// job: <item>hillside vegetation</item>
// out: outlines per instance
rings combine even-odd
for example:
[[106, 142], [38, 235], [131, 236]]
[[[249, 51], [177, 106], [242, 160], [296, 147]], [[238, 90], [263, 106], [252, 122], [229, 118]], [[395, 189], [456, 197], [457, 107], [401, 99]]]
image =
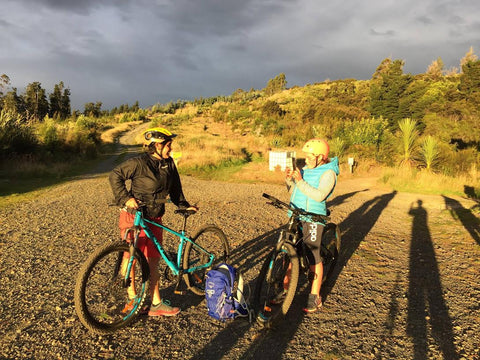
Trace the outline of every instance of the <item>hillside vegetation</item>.
[[282, 149], [300, 151], [303, 143], [312, 136], [326, 138], [331, 146], [331, 155], [339, 157], [344, 165], [348, 156], [355, 158], [354, 174], [349, 174], [349, 168], [343, 165], [343, 176], [352, 176], [364, 173], [379, 175], [380, 180], [399, 190], [439, 193], [450, 192], [480, 198], [479, 180], [480, 156], [480, 62], [471, 49], [461, 61], [461, 71], [444, 70], [441, 59], [434, 60], [424, 74], [403, 74], [404, 61], [387, 58], [378, 66], [370, 80], [347, 79], [323, 82], [288, 88], [285, 74], [280, 74], [267, 82], [265, 89], [245, 91], [239, 88], [230, 95], [159, 104], [147, 109], [127, 105], [108, 111], [101, 111], [101, 104], [87, 104], [83, 113], [75, 111], [68, 117], [49, 113], [39, 120], [10, 105], [12, 92], [2, 95], [3, 105], [0, 119], [1, 169], [0, 176], [5, 177], [9, 174], [40, 176], [68, 174], [72, 164], [97, 157], [112, 145], [101, 138], [101, 134], [119, 124], [133, 122], [151, 122], [151, 126], [162, 126], [180, 134], [175, 144], [181, 172], [200, 177], [239, 181], [279, 181], [280, 177], [268, 171], [268, 151]]

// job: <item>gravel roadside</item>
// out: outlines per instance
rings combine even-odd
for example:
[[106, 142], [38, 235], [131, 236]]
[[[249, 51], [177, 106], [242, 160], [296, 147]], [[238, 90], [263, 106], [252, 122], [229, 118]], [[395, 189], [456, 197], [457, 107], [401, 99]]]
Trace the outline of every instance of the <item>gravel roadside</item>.
[[[117, 208], [107, 206], [112, 198], [106, 173], [76, 179], [50, 189], [37, 199], [0, 210], [0, 359], [76, 359], [80, 358], [113, 359], [440, 359], [480, 359], [480, 235], [478, 217], [463, 225], [461, 216], [454, 220], [452, 216], [459, 208], [468, 212], [469, 203], [451, 204], [461, 200], [394, 193], [374, 188], [370, 182], [360, 180], [341, 182], [330, 204], [333, 220], [341, 225], [343, 244], [341, 262], [326, 289], [324, 309], [306, 317], [300, 312], [307, 295], [305, 276], [301, 280], [301, 287], [285, 322], [273, 331], [264, 331], [257, 325], [244, 320], [222, 323], [208, 317], [203, 298], [190, 294], [182, 296], [173, 294], [173, 285], [161, 279], [162, 294], [182, 309], [181, 315], [173, 318], [141, 318], [130, 327], [108, 336], [93, 335], [82, 326], [75, 314], [73, 295], [76, 274], [82, 263], [98, 245], [117, 239]], [[214, 223], [223, 228], [233, 249], [233, 263], [244, 272], [247, 283], [253, 286], [264, 256], [275, 241], [275, 232], [286, 220], [286, 214], [266, 204], [261, 195], [264, 191], [287, 201], [288, 196], [283, 186], [262, 184], [236, 184], [202, 181], [187, 177], [182, 179], [186, 198], [200, 207], [199, 213], [189, 218], [190, 234], [206, 223]], [[170, 206], [164, 219], [166, 224], [178, 228], [180, 219]]]

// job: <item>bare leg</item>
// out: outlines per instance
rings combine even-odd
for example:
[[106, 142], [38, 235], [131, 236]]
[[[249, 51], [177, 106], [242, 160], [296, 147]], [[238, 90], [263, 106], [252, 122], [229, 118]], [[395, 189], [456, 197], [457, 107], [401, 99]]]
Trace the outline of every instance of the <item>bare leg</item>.
[[[133, 263], [131, 270], [131, 275], [130, 273], [131, 280], [129, 288], [128, 287], [127, 292], [129, 299], [132, 299], [136, 297], [135, 282], [135, 277], [134, 266], [136, 261], [134, 258]], [[129, 260], [129, 254], [125, 252], [121, 265], [120, 272], [122, 276], [123, 277], [124, 277], [126, 273]]]
[[311, 294], [318, 295], [320, 294], [321, 284], [322, 286], [323, 270], [323, 263], [321, 262], [319, 263], [314, 265], [310, 265], [310, 271], [315, 274], [314, 278], [312, 282], [311, 290]]
[[288, 288], [288, 287], [290, 280], [291, 276], [291, 272], [292, 264], [290, 263], [285, 276], [283, 282], [283, 287], [286, 291]]
[[150, 270], [150, 285], [152, 304], [156, 305], [160, 303], [161, 299], [159, 289], [159, 282], [158, 284], [159, 276], [159, 271], [158, 267], [160, 258], [151, 258], [151, 257], [147, 259], [148, 261], [149, 266]]

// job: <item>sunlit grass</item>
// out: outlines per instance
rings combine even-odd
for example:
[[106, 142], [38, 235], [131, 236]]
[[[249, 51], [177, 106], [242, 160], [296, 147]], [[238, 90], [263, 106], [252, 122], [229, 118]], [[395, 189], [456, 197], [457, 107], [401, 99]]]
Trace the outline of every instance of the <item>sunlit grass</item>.
[[129, 130], [130, 129], [135, 126], [139, 125], [142, 121], [134, 121], [136, 122], [132, 122], [122, 123], [118, 124], [105, 131], [101, 134], [101, 139], [103, 143], [107, 144], [111, 143], [114, 143], [116, 138], [122, 133]]
[[392, 189], [402, 192], [441, 195], [439, 194], [465, 196], [465, 187], [471, 187], [477, 190], [480, 186], [479, 179], [468, 175], [458, 175], [455, 178], [440, 174], [435, 174], [428, 171], [403, 167], [398, 168], [389, 168], [383, 169], [383, 172], [379, 179], [383, 183], [389, 185]]

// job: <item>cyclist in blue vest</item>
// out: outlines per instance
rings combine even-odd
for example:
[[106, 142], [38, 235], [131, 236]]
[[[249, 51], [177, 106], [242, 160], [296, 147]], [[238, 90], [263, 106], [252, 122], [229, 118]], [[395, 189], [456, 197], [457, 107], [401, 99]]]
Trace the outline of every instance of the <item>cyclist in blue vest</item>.
[[[329, 145], [324, 139], [311, 139], [306, 142], [302, 149], [305, 154], [305, 168], [292, 170], [291, 168], [286, 168], [286, 180], [288, 189], [292, 191], [290, 202], [295, 206], [309, 212], [322, 215], [327, 215], [326, 199], [331, 195], [335, 187], [339, 172], [338, 157], [328, 158], [329, 150]], [[313, 222], [308, 218], [303, 218], [302, 223], [304, 242], [310, 249], [312, 257], [310, 260], [310, 273], [314, 274], [307, 305], [303, 310], [307, 313], [316, 312], [322, 305], [322, 300], [320, 294], [323, 272], [323, 268], [322, 259], [320, 253], [320, 244], [324, 226], [320, 223]], [[288, 284], [288, 275], [286, 281]]]

